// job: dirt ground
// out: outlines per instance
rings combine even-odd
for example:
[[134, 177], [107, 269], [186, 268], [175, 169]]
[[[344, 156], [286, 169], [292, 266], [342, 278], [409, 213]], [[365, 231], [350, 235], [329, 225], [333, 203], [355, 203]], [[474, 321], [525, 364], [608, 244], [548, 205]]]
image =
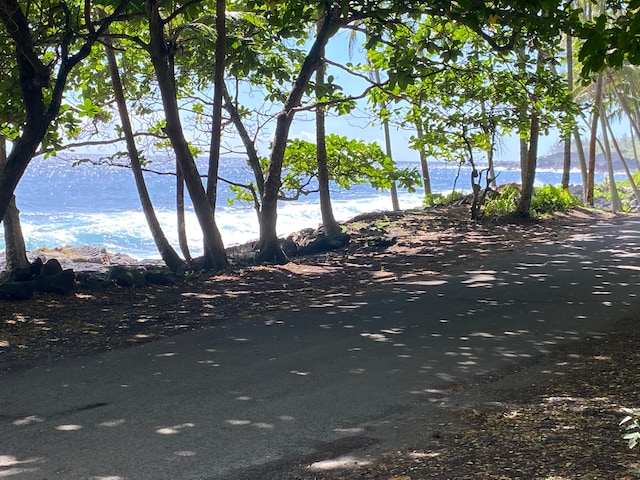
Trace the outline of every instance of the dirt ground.
[[[580, 209], [545, 220], [512, 224], [496, 221], [477, 223], [468, 220], [468, 205], [391, 213], [377, 213], [358, 217], [344, 226], [353, 239], [348, 247], [333, 252], [296, 258], [287, 265], [237, 268], [220, 275], [194, 274], [172, 285], [134, 289], [111, 286], [100, 293], [80, 288], [68, 297], [38, 294], [28, 302], [0, 302], [0, 374], [45, 364], [56, 360], [134, 345], [223, 322], [242, 321], [280, 310], [301, 308], [357, 289], [369, 292], [399, 278], [464, 269], [491, 262], [491, 257], [507, 250], [525, 249], [531, 243], [554, 242], [611, 214]], [[310, 468], [303, 464], [281, 478], [338, 480], [356, 478], [395, 480], [438, 479], [640, 479], [640, 450], [628, 450], [618, 423], [623, 417], [622, 407], [640, 407], [640, 352], [635, 318], [628, 318], [612, 334], [561, 347], [535, 367], [539, 373], [548, 363], [558, 373], [529, 389], [486, 385], [496, 407], [455, 412], [463, 427], [426, 437], [423, 442], [349, 468]]]

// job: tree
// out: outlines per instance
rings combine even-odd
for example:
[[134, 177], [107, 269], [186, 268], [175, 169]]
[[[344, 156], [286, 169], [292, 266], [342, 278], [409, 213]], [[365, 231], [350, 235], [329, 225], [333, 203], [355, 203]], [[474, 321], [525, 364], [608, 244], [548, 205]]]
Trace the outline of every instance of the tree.
[[116, 56], [111, 43], [108, 39], [105, 43], [105, 52], [108, 60], [109, 74], [119, 114], [136, 185], [144, 213], [153, 238], [160, 254], [168, 268], [173, 272], [179, 272], [185, 270], [187, 265], [177, 254], [166, 238], [155, 213], [144, 179], [142, 168], [126, 103], [124, 91], [121, 80]]
[[[26, 249], [20, 221], [19, 211], [16, 205], [15, 195], [11, 200], [7, 208], [3, 222], [4, 226], [5, 252], [5, 271], [12, 272], [19, 268], [27, 267], [29, 263], [26, 253]], [[4, 166], [7, 160], [6, 138], [0, 135], [0, 169]]]
[[156, 76], [162, 100], [166, 123], [165, 131], [171, 142], [181, 174], [184, 178], [185, 183], [193, 204], [195, 213], [203, 233], [204, 244], [203, 269], [224, 270], [228, 265], [225, 251], [221, 236], [216, 224], [214, 213], [203, 185], [194, 158], [184, 134], [180, 117], [174, 69], [174, 59], [177, 47], [177, 39], [166, 35], [166, 29], [177, 14], [182, 11], [169, 13], [165, 18], [162, 13], [161, 3], [154, 0], [145, 0], [146, 14], [149, 31], [149, 41], [146, 45]]
[[[330, 187], [329, 159], [327, 157], [326, 132], [325, 117], [326, 111], [325, 106], [320, 103], [323, 101], [326, 87], [325, 78], [325, 74], [326, 64], [324, 60], [325, 54], [325, 48], [322, 49], [320, 54], [322, 58], [316, 70], [316, 94], [317, 104], [315, 112], [316, 120], [316, 153], [317, 175], [320, 207], [324, 234], [327, 237], [335, 237], [343, 232], [335, 218], [331, 202]], [[323, 17], [318, 23], [317, 28], [322, 28], [322, 22], [326, 20]]]
[[[89, 55], [93, 46], [112, 22], [119, 18], [129, 1], [124, 0], [115, 5], [113, 13], [103, 18], [95, 19], [93, 6], [90, 1], [70, 7], [62, 2], [40, 6], [45, 10], [42, 15], [35, 9], [25, 10], [17, 0], [0, 0], [0, 22], [13, 43], [5, 55], [11, 55], [15, 61], [12, 69], [6, 72], [21, 89], [21, 108], [25, 110], [24, 121], [7, 157], [7, 161], [0, 175], [0, 221], [4, 217], [17, 185], [51, 126], [60, 112], [66, 83], [72, 70]], [[54, 64], [50, 64], [51, 58], [55, 59]], [[77, 46], [74, 54], [71, 50]]]

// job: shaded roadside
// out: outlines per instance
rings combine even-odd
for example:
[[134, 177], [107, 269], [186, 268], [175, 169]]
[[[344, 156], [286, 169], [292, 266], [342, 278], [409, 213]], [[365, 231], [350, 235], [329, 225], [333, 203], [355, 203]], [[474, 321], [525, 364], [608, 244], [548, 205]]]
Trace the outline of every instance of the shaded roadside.
[[459, 394], [453, 393], [447, 400], [440, 423], [434, 424], [431, 418], [414, 417], [412, 422], [399, 423], [391, 428], [392, 434], [408, 439], [402, 449], [374, 455], [368, 445], [347, 444], [330, 446], [313, 457], [283, 465], [273, 465], [271, 474], [260, 471], [264, 479], [335, 480], [358, 478], [380, 480], [457, 479], [534, 479], [558, 480], [582, 478], [632, 480], [640, 477], [640, 451], [628, 449], [619, 421], [626, 415], [621, 408], [640, 408], [640, 350], [639, 318], [629, 318], [618, 323], [612, 333], [554, 348], [550, 355], [529, 366], [503, 372], [503, 376], [493, 376], [474, 386], [468, 386]]

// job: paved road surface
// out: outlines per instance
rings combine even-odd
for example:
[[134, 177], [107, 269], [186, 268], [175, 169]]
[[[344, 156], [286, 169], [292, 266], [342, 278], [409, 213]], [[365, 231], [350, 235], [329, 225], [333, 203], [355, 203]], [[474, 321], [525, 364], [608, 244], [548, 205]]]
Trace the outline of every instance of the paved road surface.
[[259, 322], [234, 324], [234, 319], [220, 326], [129, 349], [96, 355], [0, 376], [0, 477], [15, 479], [169, 480], [186, 479], [235, 479], [248, 475], [260, 479], [260, 467], [273, 472], [275, 462], [304, 457], [335, 443], [337, 452], [386, 437], [385, 449], [402, 437], [401, 429], [389, 436], [389, 418], [402, 425], [402, 417], [419, 408], [435, 423], [442, 412], [438, 405], [449, 387], [521, 362], [529, 362], [558, 344], [611, 328], [617, 319], [639, 314], [640, 250], [640, 218], [600, 223], [557, 245], [540, 245], [529, 251], [502, 252], [483, 267], [457, 274], [409, 278], [381, 287], [379, 291], [359, 292], [299, 311], [267, 312]]

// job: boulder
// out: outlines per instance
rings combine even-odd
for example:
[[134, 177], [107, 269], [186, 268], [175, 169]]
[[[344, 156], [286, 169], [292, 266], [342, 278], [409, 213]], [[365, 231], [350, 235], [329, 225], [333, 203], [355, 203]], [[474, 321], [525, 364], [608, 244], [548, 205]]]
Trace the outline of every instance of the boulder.
[[110, 268], [105, 279], [109, 282], [114, 283], [119, 286], [124, 287], [135, 288], [144, 287], [146, 284], [145, 274], [144, 270], [127, 268], [123, 266], [115, 266]]
[[57, 259], [49, 259], [41, 268], [39, 273], [43, 276], [53, 276], [62, 273], [63, 269], [60, 263]]
[[282, 246], [284, 253], [288, 256], [316, 254], [341, 248], [349, 243], [350, 238], [348, 234], [342, 232], [331, 236], [326, 236], [321, 230], [305, 229], [290, 235], [284, 242]]
[[145, 274], [145, 279], [147, 284], [154, 285], [173, 285], [175, 282], [175, 275], [171, 273], [168, 269], [155, 269], [153, 270], [148, 270]]
[[54, 293], [64, 295], [68, 295], [73, 289], [75, 281], [75, 274], [72, 269], [60, 270], [51, 265], [47, 270], [43, 269], [43, 273], [35, 278], [36, 290], [48, 293]]
[[32, 298], [36, 286], [34, 281], [21, 282], [8, 281], [6, 282], [0, 283], [0, 299], [11, 300], [27, 300]]

